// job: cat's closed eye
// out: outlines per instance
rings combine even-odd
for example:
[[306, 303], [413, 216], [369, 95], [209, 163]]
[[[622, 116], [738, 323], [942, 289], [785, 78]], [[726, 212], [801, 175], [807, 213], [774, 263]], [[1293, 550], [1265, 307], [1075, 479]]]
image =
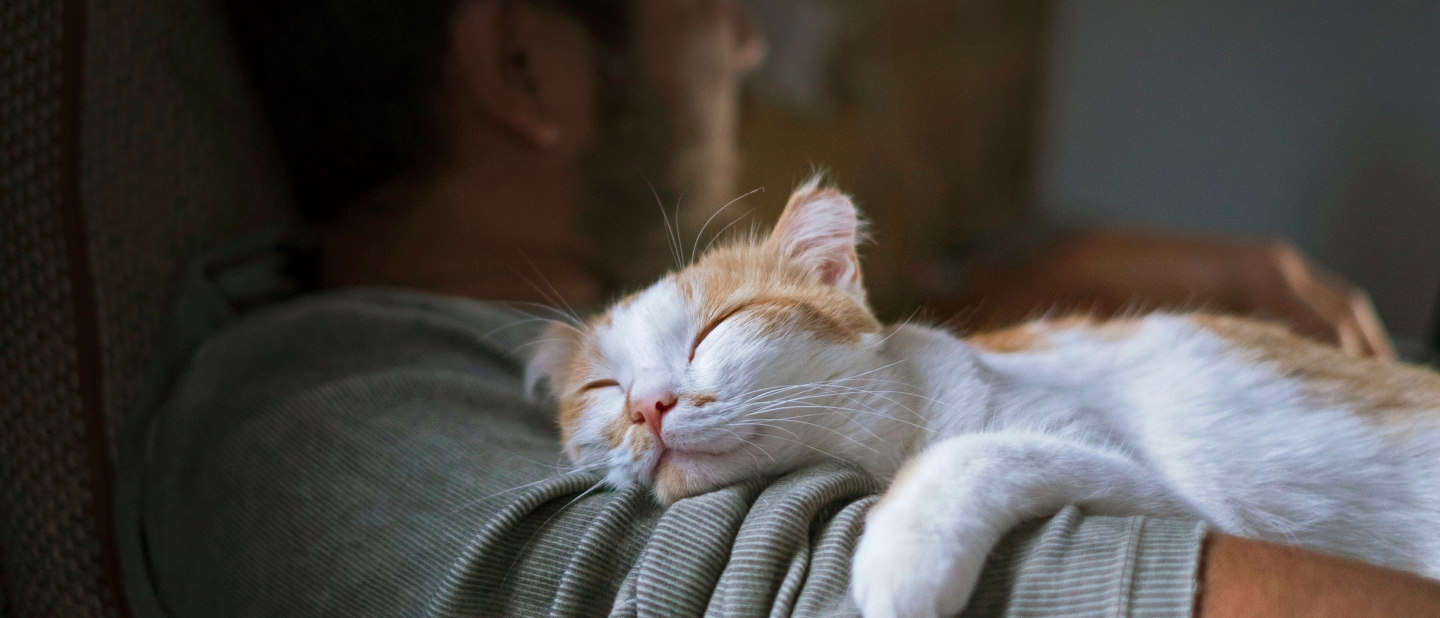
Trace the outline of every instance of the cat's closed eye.
[[619, 385], [618, 381], [611, 379], [603, 379], [599, 380], [595, 380], [582, 385], [577, 391], [577, 393], [582, 393], [601, 388], [614, 387], [618, 387]]
[[726, 320], [741, 310], [745, 308], [745, 305], [739, 305], [726, 311], [719, 313], [716, 317], [712, 319], [700, 330], [692, 344], [689, 354], [689, 360], [693, 361], [697, 350], [701, 342], [717, 327]]

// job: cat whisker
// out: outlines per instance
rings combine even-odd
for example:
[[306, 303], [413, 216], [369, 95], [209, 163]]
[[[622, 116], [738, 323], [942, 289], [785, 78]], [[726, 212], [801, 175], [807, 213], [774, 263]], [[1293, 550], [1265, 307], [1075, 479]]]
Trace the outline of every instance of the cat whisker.
[[[861, 389], [858, 387], [852, 387], [840, 384], [838, 380], [833, 386], [840, 388], [850, 388], [869, 393], [876, 393], [895, 394], [911, 396], [944, 407], [948, 407], [948, 404], [936, 399], [921, 394], [915, 390], [879, 390]], [[873, 382], [885, 384], [895, 384], [908, 387], [914, 389], [913, 385], [904, 382], [892, 380], [870, 379], [860, 380], [866, 382]], [[906, 408], [908, 411], [915, 412], [899, 402], [885, 397], [886, 400]]]
[[[779, 399], [769, 399], [747, 403], [743, 407], [755, 408], [746, 413], [752, 415], [775, 409], [781, 406], [794, 405], [803, 405], [811, 407], [824, 408], [833, 407], [823, 400], [836, 397], [845, 397], [849, 393], [832, 391], [797, 395]], [[850, 400], [857, 405], [865, 405], [861, 403]]]
[[511, 269], [518, 276], [522, 278], [544, 298], [555, 305], [563, 305], [566, 310], [565, 314], [571, 318], [576, 325], [582, 322], [578, 315], [551, 282], [526, 254], [522, 251], [521, 256], [536, 274], [546, 285], [555, 296], [554, 299], [527, 277]]
[[[656, 188], [646, 177], [645, 179], [647, 184], [650, 188], [660, 210], [666, 234], [668, 244], [677, 267], [683, 269], [684, 265], [682, 257], [681, 242], [676, 231], [678, 228], [678, 220], [673, 230], [668, 212], [665, 208]], [[677, 219], [678, 217], [678, 199], [677, 201]]]
[[[448, 514], [452, 514], [475, 506], [492, 499], [550, 481], [558, 477], [551, 476], [533, 482], [527, 483], [498, 492], [476, 499], [470, 500], [452, 509]], [[595, 465], [573, 468], [569, 470], [572, 473], [582, 473], [589, 472], [604, 468], [604, 464]], [[552, 467], [545, 464], [538, 464], [543, 466]], [[562, 466], [556, 468], [561, 469], [566, 467]]]
[[[781, 422], [796, 422], [823, 428], [831, 431], [843, 436], [837, 429], [808, 422], [800, 419], [807, 418], [813, 418], [817, 417], [824, 418], [834, 416], [821, 413], [822, 414], [814, 414], [795, 416], [788, 416], [766, 420]], [[880, 437], [863, 424], [856, 420], [847, 416], [843, 416], [844, 420], [858, 427], [877, 441], [884, 441]], [[861, 444], [865, 449], [871, 447]]]
[[880, 391], [876, 390], [853, 388], [855, 389], [841, 389], [836, 395], [858, 405], [867, 405], [855, 399], [857, 395], [866, 395], [878, 398], [891, 403], [909, 412], [919, 418], [923, 418], [921, 415], [906, 405], [887, 396], [885, 393], [895, 393], [899, 391]]
[[[689, 263], [693, 263], [697, 254], [698, 243], [703, 236], [705, 230], [715, 217], [722, 213], [732, 205], [744, 198], [757, 192], [763, 192], [764, 187], [762, 186], [733, 199], [717, 210], [705, 221], [696, 236], [694, 243], [692, 243], [692, 250]], [[722, 228], [721, 233], [726, 229]]]
[[[776, 418], [774, 419], [765, 419], [765, 421], [774, 422], [794, 422], [826, 430], [859, 446], [877, 455], [882, 455], [879, 451], [868, 445], [834, 428], [810, 422], [795, 420], [788, 418]], [[776, 425], [768, 425], [762, 421], [745, 421], [734, 424], [743, 425], [750, 425], [769, 426], [778, 429], [784, 429], [799, 438], [798, 434]]]
[[[864, 410], [849, 408], [839, 408], [826, 406], [829, 409], [840, 409], [862, 414], [884, 418], [888, 418], [917, 429], [931, 433], [938, 433], [935, 429], [895, 418], [889, 414], [880, 411], [870, 410]], [[788, 417], [789, 418], [807, 418], [821, 416], [825, 416], [826, 412], [818, 412], [812, 414]], [[799, 407], [817, 407], [810, 404], [810, 406], [796, 406]]]
[[[754, 442], [747, 440], [737, 432], [719, 426], [718, 428], [733, 435], [745, 445], [752, 446], [759, 450], [769, 458], [774, 464], [779, 462], [767, 451]], [[757, 468], [761, 467], [761, 464], [758, 459], [754, 457], [753, 453], [746, 451], [755, 461]]]
[[[790, 442], [817, 452], [837, 460], [844, 463], [850, 463], [850, 461], [829, 452], [799, 440], [792, 439], [777, 435], [772, 434], [770, 437]], [[784, 430], [783, 428], [760, 424], [760, 426]]]
[[578, 495], [563, 506], [539, 525], [535, 531], [517, 553], [516, 557], [508, 568], [505, 576], [502, 580], [502, 584], [508, 581], [508, 577], [517, 563], [524, 554], [526, 549], [554, 518], [558, 516], [576, 502], [582, 499], [605, 484], [603, 477], [588, 489]]
[[[578, 316], [570, 314], [555, 306], [542, 303], [527, 301], [506, 301], [505, 305], [512, 310], [532, 318], [548, 320], [562, 324], [580, 330], [584, 322]], [[544, 310], [564, 320], [562, 321], [534, 314], [519, 307], [528, 306]]]
[[786, 432], [796, 439], [800, 438], [799, 434], [787, 428], [769, 425], [764, 422], [765, 418], [761, 420], [749, 421], [733, 421], [729, 424], [740, 426], [763, 426], [772, 427]]
[[[566, 322], [544, 317], [536, 316], [527, 312], [518, 311], [530, 317], [526, 319], [514, 321], [492, 330], [478, 337], [476, 341], [486, 341], [501, 332], [515, 327], [536, 322], [543, 322], [563, 326], [583, 335], [585, 331], [578, 327]], [[533, 341], [516, 347], [518, 350], [533, 344]], [[557, 339], [552, 338], [540, 340], [543, 341], [554, 341]]]
[[518, 320], [492, 330], [484, 334], [477, 338], [478, 341], [484, 341], [488, 340], [496, 334], [514, 327], [539, 321], [540, 322], [555, 322], [547, 318], [531, 317], [523, 320]]
[[[888, 414], [870, 409], [860, 409], [841, 406], [818, 405], [811, 403], [800, 403], [800, 404], [766, 408], [749, 413], [742, 418], [751, 418], [759, 414], [794, 409], [807, 409], [824, 408], [830, 410], [840, 410], [886, 418], [893, 420], [912, 427], [934, 433], [933, 429], [895, 418]], [[812, 416], [823, 416], [823, 411], [812, 414], [786, 418], [804, 418]]]
[[898, 325], [891, 326], [891, 332], [879, 341], [864, 348], [865, 349], [873, 348], [883, 344], [900, 331], [901, 327], [908, 325], [915, 316], [920, 312], [921, 308], [917, 307], [905, 320]]
[[[837, 391], [847, 391], [852, 394], [862, 394], [871, 395], [891, 403], [909, 412], [918, 419], [925, 421], [925, 417], [903, 403], [886, 395], [893, 394], [912, 396], [938, 404], [942, 402], [908, 391], [879, 390], [867, 389], [840, 384], [840, 382], [854, 379], [852, 378], [845, 379], [799, 385], [777, 389], [772, 389], [768, 394], [789, 388], [799, 389], [804, 388], [808, 394], [798, 397], [793, 396], [788, 399], [794, 400], [833, 396], [844, 396], [848, 400], [858, 404], [854, 399]], [[743, 402], [742, 405], [749, 405], [762, 397], [755, 397]], [[829, 389], [828, 392], [821, 389]], [[883, 381], [897, 383], [892, 381]]]
[[742, 394], [739, 398], [747, 402], [752, 401], [763, 400], [763, 398], [788, 392], [789, 391], [812, 392], [816, 389], [825, 386], [825, 381], [817, 382], [779, 386], [759, 389]]
[[[924, 397], [912, 391], [906, 391], [883, 389], [873, 389], [834, 383], [830, 384], [817, 384], [809, 385], [803, 393], [795, 396], [812, 397], [829, 396], [842, 393], [861, 394], [873, 394], [890, 402], [903, 407], [902, 403], [881, 395], [895, 394]], [[756, 397], [751, 400], [765, 401], [763, 397]]]
[[[706, 252], [708, 253], [713, 247], [714, 243], [724, 236], [724, 233], [737, 223], [743, 220], [759, 208], [758, 206], [748, 210], [733, 221], [720, 229], [707, 243]], [[752, 236], [754, 231], [752, 228]]]
[[[766, 401], [758, 409], [746, 411], [743, 416], [747, 418], [774, 411], [797, 408], [822, 408], [850, 411], [861, 414], [866, 414], [883, 418], [888, 418], [909, 426], [932, 433], [933, 429], [898, 418], [891, 414], [875, 410], [866, 403], [858, 400], [845, 393], [820, 393], [820, 394], [792, 397], [784, 400]], [[860, 406], [866, 409], [846, 407], [816, 402], [816, 398], [838, 396], [843, 397], [855, 406]], [[924, 420], [924, 416], [895, 401], [895, 404], [915, 415], [917, 419]], [[866, 394], [874, 394], [868, 391], [860, 391]], [[858, 425], [858, 421], [850, 420]]]
[[836, 385], [830, 385], [825, 388], [837, 389], [828, 393], [822, 393], [810, 397], [829, 396], [838, 396], [843, 397], [852, 402], [859, 404], [851, 395], [861, 394], [873, 396], [888, 402], [910, 413], [920, 420], [926, 420], [924, 416], [903, 403], [886, 395], [892, 394], [912, 396], [929, 401], [938, 405], [945, 405], [940, 402], [909, 391], [876, 390]]
[[533, 346], [551, 342], [562, 342], [566, 340], [559, 338], [541, 338], [516, 346], [515, 350], [518, 351]]
[[676, 200], [676, 205], [672, 214], [673, 230], [677, 252], [680, 256], [680, 260], [678, 268], [682, 269], [691, 262], [686, 261], [683, 249], [683, 235], [681, 229], [682, 225], [681, 214], [681, 206], [683, 202], [684, 194], [683, 190]]
[[783, 385], [754, 390], [746, 395], [762, 392], [795, 388], [802, 388], [814, 385], [842, 382], [862, 378], [865, 376], [887, 369], [904, 361], [897, 361], [851, 376], [840, 378], [834, 378], [801, 384]]

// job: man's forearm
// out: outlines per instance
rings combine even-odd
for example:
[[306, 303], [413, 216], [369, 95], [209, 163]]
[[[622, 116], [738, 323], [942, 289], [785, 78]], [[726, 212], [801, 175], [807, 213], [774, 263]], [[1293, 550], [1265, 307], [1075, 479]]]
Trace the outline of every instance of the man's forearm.
[[1282, 546], [1220, 534], [1212, 534], [1206, 539], [1200, 591], [1195, 614], [1199, 618], [1233, 618], [1252, 617], [1281, 618], [1296, 617], [1319, 618], [1440, 617], [1440, 581], [1353, 561]]
[[968, 267], [969, 289], [965, 298], [931, 298], [932, 308], [961, 318], [958, 324], [971, 331], [1008, 326], [1041, 313], [1083, 312], [1099, 317], [1144, 310], [1192, 310], [1201, 306], [1207, 311], [1238, 314], [1280, 321], [1301, 335], [1336, 344], [1355, 354], [1394, 358], [1393, 346], [1365, 292], [1314, 264], [1286, 243], [1245, 241], [1157, 232], [1094, 231], [1075, 233], [1025, 261], [1009, 264], [978, 260]]

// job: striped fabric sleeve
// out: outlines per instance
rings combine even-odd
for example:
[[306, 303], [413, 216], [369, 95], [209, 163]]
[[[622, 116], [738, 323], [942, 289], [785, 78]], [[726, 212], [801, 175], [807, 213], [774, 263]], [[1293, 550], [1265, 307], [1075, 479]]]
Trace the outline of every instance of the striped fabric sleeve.
[[1074, 618], [1178, 618], [1191, 616], [1196, 592], [1201, 545], [1206, 529], [1203, 523], [1134, 517], [1088, 517], [1069, 506], [1050, 520], [1017, 529], [994, 550], [970, 605], [962, 615], [966, 618], [1039, 616]]

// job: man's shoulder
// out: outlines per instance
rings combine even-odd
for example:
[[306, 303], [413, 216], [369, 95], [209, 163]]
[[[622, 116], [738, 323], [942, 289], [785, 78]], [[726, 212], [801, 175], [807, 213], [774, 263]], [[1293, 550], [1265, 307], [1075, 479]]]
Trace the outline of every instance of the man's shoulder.
[[369, 350], [395, 352], [422, 347], [428, 352], [453, 349], [518, 359], [525, 344], [534, 340], [541, 328], [540, 321], [502, 305], [397, 288], [359, 287], [318, 291], [255, 310], [239, 318], [205, 342], [197, 351], [197, 356], [226, 353], [266, 352], [291, 348], [298, 357], [331, 358], [342, 350], [354, 352]]
[[501, 306], [398, 289], [360, 288], [316, 292], [246, 314], [199, 346], [177, 385], [177, 391], [197, 385], [234, 392], [261, 390], [274, 395], [312, 389], [341, 380], [367, 379], [395, 373], [457, 374], [491, 383], [494, 387], [519, 389], [523, 346], [535, 337], [533, 319]]
[[131, 439], [139, 441], [160, 409], [170, 407], [169, 418], [221, 414], [249, 415], [321, 389], [344, 383], [358, 388], [403, 375], [452, 380], [445, 387], [431, 386], [425, 391], [441, 397], [479, 388], [502, 396], [508, 409], [522, 403], [523, 352], [543, 328], [543, 321], [504, 305], [397, 288], [364, 287], [318, 290], [318, 254], [312, 237], [279, 227], [227, 242], [194, 257], [180, 272], [165, 327], [152, 352], [145, 383], [127, 422], [136, 430]]

